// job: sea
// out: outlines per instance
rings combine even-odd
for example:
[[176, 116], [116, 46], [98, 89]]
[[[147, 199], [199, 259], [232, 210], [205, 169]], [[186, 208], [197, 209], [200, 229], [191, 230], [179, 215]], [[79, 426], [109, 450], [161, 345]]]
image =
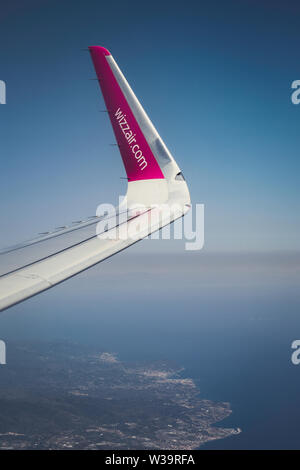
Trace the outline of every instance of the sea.
[[7, 343], [7, 365], [0, 367], [9, 367], [9, 349], [12, 342], [36, 340], [43, 341], [68, 341], [97, 347], [102, 351], [116, 353], [121, 361], [146, 361], [167, 360], [183, 368], [182, 376], [192, 378], [199, 389], [200, 397], [215, 401], [229, 402], [233, 413], [218, 425], [239, 428], [241, 433], [225, 439], [216, 440], [204, 445], [202, 449], [299, 449], [300, 442], [300, 366], [292, 363], [292, 342], [300, 338], [300, 254], [292, 252], [250, 253], [145, 253], [139, 248], [124, 252], [42, 294], [0, 313], [0, 338]]

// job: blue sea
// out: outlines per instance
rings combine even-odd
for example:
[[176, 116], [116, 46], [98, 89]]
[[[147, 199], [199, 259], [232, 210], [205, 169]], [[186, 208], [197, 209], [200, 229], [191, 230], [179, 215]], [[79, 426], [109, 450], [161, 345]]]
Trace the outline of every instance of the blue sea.
[[292, 341], [300, 338], [300, 255], [296, 253], [238, 253], [232, 254], [199, 252], [163, 253], [144, 253], [141, 248], [133, 248], [50, 290], [0, 314], [0, 339], [7, 340], [7, 367], [9, 367], [9, 344], [21, 340], [70, 341], [97, 346], [101, 351], [116, 352], [120, 360], [146, 361], [167, 360], [184, 367], [183, 375], [192, 378], [199, 388], [200, 396], [211, 400], [231, 402], [232, 414], [218, 425], [241, 428], [241, 434], [206, 444], [203, 449], [296, 449], [300, 447], [300, 366], [291, 364]]

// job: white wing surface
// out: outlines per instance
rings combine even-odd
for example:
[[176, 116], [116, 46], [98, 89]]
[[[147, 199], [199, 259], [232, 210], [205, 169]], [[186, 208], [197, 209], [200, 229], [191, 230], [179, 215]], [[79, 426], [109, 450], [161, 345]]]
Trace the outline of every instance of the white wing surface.
[[41, 292], [96, 264], [120, 251], [185, 214], [190, 209], [190, 198], [187, 185], [177, 164], [148, 117], [110, 53], [105, 48], [98, 46], [89, 47], [97, 76], [127, 175], [128, 187], [126, 198], [116, 210], [116, 214], [103, 217], [91, 217], [81, 221], [77, 221], [68, 227], [60, 227], [51, 232], [46, 232], [37, 238], [0, 251], [0, 311]]

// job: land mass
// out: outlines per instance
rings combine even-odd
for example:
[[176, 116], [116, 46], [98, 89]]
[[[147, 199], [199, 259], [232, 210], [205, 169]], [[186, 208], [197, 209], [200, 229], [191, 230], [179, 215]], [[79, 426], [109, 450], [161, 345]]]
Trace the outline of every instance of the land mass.
[[115, 354], [93, 350], [74, 344], [48, 343], [29, 343], [10, 346], [7, 366], [0, 367], [0, 449], [162, 449], [196, 449], [208, 441], [224, 438], [239, 433], [240, 429], [227, 428], [213, 425], [229, 416], [231, 412], [229, 403], [212, 401], [200, 398], [198, 389], [193, 380], [182, 376], [183, 370], [166, 362], [134, 363], [126, 363], [119, 360]]

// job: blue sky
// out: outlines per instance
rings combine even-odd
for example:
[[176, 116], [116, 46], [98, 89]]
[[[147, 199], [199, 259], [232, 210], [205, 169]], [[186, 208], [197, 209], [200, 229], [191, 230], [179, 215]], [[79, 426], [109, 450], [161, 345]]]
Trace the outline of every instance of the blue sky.
[[[117, 150], [109, 145], [114, 139], [107, 116], [99, 111], [104, 107], [97, 82], [89, 80], [94, 74], [89, 53], [81, 50], [89, 45], [102, 44], [110, 50], [168, 146], [182, 168], [191, 190], [192, 202], [205, 203], [205, 251], [251, 251], [298, 250], [300, 230], [299, 215], [299, 185], [300, 107], [292, 104], [290, 98], [292, 81], [300, 78], [298, 55], [300, 12], [297, 2], [222, 1], [200, 2], [152, 2], [151, 7], [136, 1], [107, 3], [91, 0], [83, 2], [14, 0], [2, 7], [0, 22], [0, 78], [7, 82], [7, 104], [0, 107], [0, 153], [1, 157], [0, 204], [2, 227], [0, 238], [2, 246], [25, 238], [82, 216], [94, 214], [99, 202], [116, 202], [117, 195], [125, 193], [124, 171]], [[177, 250], [177, 243], [144, 241], [142, 250]]]

